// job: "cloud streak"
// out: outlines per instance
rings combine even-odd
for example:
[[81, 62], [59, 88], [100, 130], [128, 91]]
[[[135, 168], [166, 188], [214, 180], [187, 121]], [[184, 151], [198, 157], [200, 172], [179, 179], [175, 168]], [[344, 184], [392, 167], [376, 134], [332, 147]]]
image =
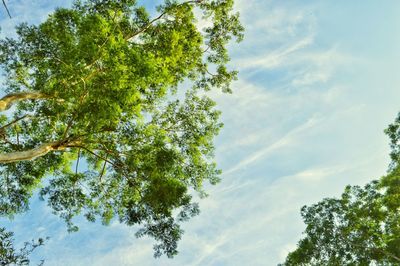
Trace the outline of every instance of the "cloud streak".
[[320, 118], [311, 118], [303, 124], [293, 129], [281, 138], [275, 142], [271, 145], [260, 149], [256, 151], [248, 157], [244, 159], [237, 164], [233, 167], [224, 172], [224, 175], [228, 175], [234, 172], [244, 168], [256, 162], [261, 159], [266, 159], [267, 156], [280, 149], [288, 146], [295, 141], [297, 136], [305, 131], [309, 130], [317, 124], [323, 119]]

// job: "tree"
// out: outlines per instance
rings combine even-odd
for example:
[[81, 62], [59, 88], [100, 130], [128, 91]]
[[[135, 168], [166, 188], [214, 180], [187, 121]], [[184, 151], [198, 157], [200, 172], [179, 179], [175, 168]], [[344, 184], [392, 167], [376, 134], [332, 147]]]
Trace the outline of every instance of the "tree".
[[[0, 99], [0, 111], [9, 110], [10, 114], [0, 115], [0, 215], [11, 216], [28, 210], [30, 197], [39, 189], [41, 198], [67, 223], [69, 231], [78, 231], [72, 220], [75, 216], [83, 214], [90, 222], [99, 219], [106, 225], [114, 218], [128, 225], [141, 225], [138, 236], [148, 235], [156, 239], [155, 256], [166, 254], [169, 258], [177, 253], [177, 242], [183, 235], [179, 223], [199, 213], [198, 205], [192, 201], [191, 189], [205, 196], [202, 185], [207, 179], [212, 185], [218, 182], [220, 172], [213, 161], [213, 139], [223, 125], [219, 121], [220, 112], [215, 109], [215, 102], [204, 93], [214, 87], [230, 93], [230, 82], [236, 78], [236, 71], [227, 70], [229, 58], [226, 46], [231, 39], [241, 40], [243, 30], [237, 14], [233, 12], [233, 0], [195, 0], [183, 2], [167, 0], [157, 8], [159, 15], [152, 20], [144, 7], [138, 5], [135, 0], [77, 0], [71, 9], [59, 8], [40, 25], [21, 24], [17, 28], [17, 39], [7, 38], [0, 41], [0, 63], [6, 73], [5, 96]], [[201, 14], [210, 26], [199, 28], [195, 14]]]
[[372, 181], [363, 188], [358, 186], [347, 186], [340, 199], [330, 198], [325, 199], [320, 202], [309, 207], [305, 206], [301, 209], [301, 214], [306, 224], [305, 237], [299, 241], [297, 249], [289, 254], [284, 265], [400, 265], [400, 259], [400, 156], [400, 113], [395, 122], [389, 126], [386, 132], [390, 137], [392, 150], [391, 154], [392, 162], [387, 175], [377, 180]]
[[[40, 238], [37, 241], [25, 242], [23, 247], [18, 250], [14, 247], [13, 240], [13, 232], [7, 232], [4, 228], [0, 228], [0, 265], [16, 265], [20, 266], [25, 265], [29, 265], [30, 261], [29, 256], [36, 248], [44, 244], [44, 239]], [[38, 265], [43, 265], [43, 261]]]

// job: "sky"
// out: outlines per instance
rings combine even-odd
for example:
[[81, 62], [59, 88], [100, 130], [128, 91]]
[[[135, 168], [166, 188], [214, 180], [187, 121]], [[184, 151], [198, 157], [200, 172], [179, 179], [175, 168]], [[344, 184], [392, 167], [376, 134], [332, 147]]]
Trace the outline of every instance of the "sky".
[[[79, 220], [80, 232], [71, 234], [67, 233], [64, 223], [46, 207], [45, 203], [33, 198], [30, 211], [17, 217], [12, 221], [0, 220], [1, 224], [14, 231], [17, 241], [49, 235], [51, 239], [33, 255], [33, 260], [46, 259], [45, 265], [179, 265], [276, 265], [284, 260], [289, 251], [293, 251], [305, 227], [300, 216], [300, 207], [315, 203], [326, 197], [339, 196], [347, 184], [362, 185], [385, 174], [389, 161], [388, 140], [383, 131], [399, 112], [400, 84], [400, 36], [397, 31], [400, 27], [400, 1], [386, 1], [363, 0], [346, 1], [236, 0], [235, 9], [240, 12], [246, 31], [243, 43], [229, 45], [232, 58], [230, 66], [240, 71], [239, 78], [233, 85], [233, 94], [211, 93], [223, 115], [224, 128], [216, 140], [216, 160], [223, 173], [221, 182], [215, 186], [205, 186], [210, 197], [200, 200], [201, 214], [183, 225], [185, 234], [179, 244], [179, 254], [173, 259], [153, 259], [152, 239], [138, 239], [134, 237], [135, 230], [115, 222], [108, 227]], [[4, 10], [0, 12], [1, 37], [12, 36], [12, 27], [21, 21], [40, 22], [57, 6], [69, 6], [71, 1], [51, 0], [7, 0], [13, 19], [8, 19]]]

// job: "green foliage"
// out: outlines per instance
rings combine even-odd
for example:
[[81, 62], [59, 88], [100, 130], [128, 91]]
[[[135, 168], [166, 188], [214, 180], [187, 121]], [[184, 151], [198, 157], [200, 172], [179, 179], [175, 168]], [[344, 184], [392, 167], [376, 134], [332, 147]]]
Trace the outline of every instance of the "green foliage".
[[390, 140], [391, 153], [390, 154], [392, 161], [391, 166], [390, 166], [392, 169], [398, 166], [400, 161], [400, 112], [393, 123], [388, 126], [388, 127], [385, 131], [385, 133], [389, 136]]
[[[14, 247], [13, 241], [14, 241], [12, 232], [7, 232], [4, 228], [0, 228], [0, 265], [16, 265], [18, 266], [29, 265], [30, 261], [29, 256], [36, 248], [43, 245], [45, 241], [44, 239], [40, 238], [37, 241], [25, 242], [23, 247], [18, 250]], [[44, 260], [39, 264], [43, 265]]]
[[400, 134], [399, 127], [400, 121], [399, 117], [385, 132], [390, 136], [392, 149], [391, 156], [393, 160], [388, 174], [379, 180], [372, 181], [364, 187], [354, 186], [347, 186], [340, 199], [330, 198], [325, 199], [320, 202], [309, 207], [305, 206], [301, 209], [301, 214], [306, 224], [305, 237], [299, 241], [297, 249], [289, 254], [284, 265], [400, 265], [400, 183], [399, 146]]
[[[400, 263], [400, 215], [398, 211], [400, 204], [397, 200], [397, 208], [393, 209], [388, 206], [390, 195], [384, 193], [385, 189], [376, 180], [362, 188], [357, 186], [348, 186], [340, 199], [326, 199], [312, 206], [302, 208], [302, 216], [306, 224], [305, 237], [298, 244], [298, 249], [289, 254], [284, 265], [369, 265], [373, 263], [377, 265], [392, 265]], [[398, 174], [395, 179], [400, 180], [400, 176]], [[396, 197], [400, 196], [397, 192]]]
[[[214, 87], [230, 92], [230, 82], [236, 78], [236, 72], [226, 69], [229, 58], [226, 46], [233, 37], [241, 41], [243, 29], [236, 14], [232, 12], [233, 0], [210, 0], [180, 2], [167, 0], [158, 7], [159, 16], [152, 20], [145, 9], [133, 0], [88, 0], [75, 2], [72, 9], [59, 8], [40, 25], [21, 24], [17, 27], [18, 39], [6, 38], [0, 41], [0, 63], [5, 71], [7, 93], [36, 92], [46, 95], [45, 99], [19, 101], [11, 118], [1, 117], [2, 128], [0, 152], [5, 153], [32, 150], [40, 144], [52, 143], [54, 151], [30, 161], [3, 164], [0, 169], [0, 214], [8, 216], [25, 211], [29, 208], [29, 199], [39, 187], [41, 197], [67, 224], [70, 231], [79, 230], [72, 221], [75, 216], [83, 214], [89, 221], [101, 220], [105, 225], [116, 219], [128, 225], [142, 225], [137, 236], [150, 235], [159, 242], [155, 247], [157, 257], [163, 253], [170, 257], [177, 253], [177, 242], [183, 235], [178, 223], [198, 214], [198, 207], [189, 192], [191, 188], [203, 195], [202, 184], [207, 180], [213, 184], [217, 183], [220, 172], [213, 161], [213, 140], [222, 125], [219, 121], [220, 112], [216, 110], [214, 101], [203, 92]], [[202, 12], [211, 25], [204, 30], [197, 28], [195, 10]], [[19, 119], [28, 114], [30, 119]], [[193, 84], [188, 88], [183, 84]]]

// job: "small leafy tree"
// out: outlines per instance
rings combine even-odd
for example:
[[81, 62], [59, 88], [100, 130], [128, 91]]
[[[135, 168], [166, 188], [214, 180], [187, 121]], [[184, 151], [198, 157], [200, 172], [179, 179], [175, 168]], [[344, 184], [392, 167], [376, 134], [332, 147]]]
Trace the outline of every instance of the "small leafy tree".
[[[4, 228], [0, 228], [0, 265], [16, 265], [20, 266], [25, 265], [29, 265], [30, 261], [29, 256], [36, 248], [44, 244], [44, 239], [40, 238], [37, 241], [25, 242], [23, 247], [18, 250], [14, 247], [14, 241], [12, 232], [7, 232]], [[41, 265], [43, 264], [43, 260], [40, 264]]]
[[[31, 195], [40, 187], [40, 197], [45, 200], [55, 213], [65, 220], [71, 232], [78, 229], [71, 220], [82, 213], [90, 222], [99, 219], [106, 225], [114, 218], [128, 225], [141, 225], [138, 236], [148, 235], [156, 239], [155, 257], [165, 253], [169, 258], [177, 253], [177, 243], [182, 234], [179, 223], [199, 213], [198, 205], [192, 202], [191, 189], [203, 195], [202, 185], [206, 179], [213, 185], [218, 181], [220, 172], [213, 161], [213, 139], [222, 126], [214, 101], [203, 93], [215, 87], [230, 93], [230, 84], [237, 73], [226, 68], [229, 58], [226, 46], [233, 37], [241, 41], [243, 29], [233, 8], [233, 0], [219, 0], [167, 1], [158, 7], [159, 15], [152, 19], [144, 7], [138, 5], [135, 0], [87, 0], [75, 2], [71, 9], [59, 8], [40, 25], [21, 24], [17, 28], [17, 39], [7, 38], [0, 41], [0, 63], [6, 73], [5, 96], [0, 99], [0, 111], [10, 110], [11, 114], [0, 116], [0, 215], [8, 216], [27, 211]], [[207, 22], [207, 27], [199, 29], [196, 14], [200, 14]]]
[[309, 207], [303, 207], [301, 213], [306, 224], [305, 237], [299, 241], [297, 249], [289, 254], [284, 265], [400, 265], [400, 259], [400, 155], [400, 113], [395, 122], [389, 126], [386, 132], [390, 137], [392, 150], [391, 154], [392, 162], [388, 174], [379, 180], [372, 181], [363, 188], [358, 186], [347, 186], [340, 199], [330, 198], [325, 199], [320, 202]]

